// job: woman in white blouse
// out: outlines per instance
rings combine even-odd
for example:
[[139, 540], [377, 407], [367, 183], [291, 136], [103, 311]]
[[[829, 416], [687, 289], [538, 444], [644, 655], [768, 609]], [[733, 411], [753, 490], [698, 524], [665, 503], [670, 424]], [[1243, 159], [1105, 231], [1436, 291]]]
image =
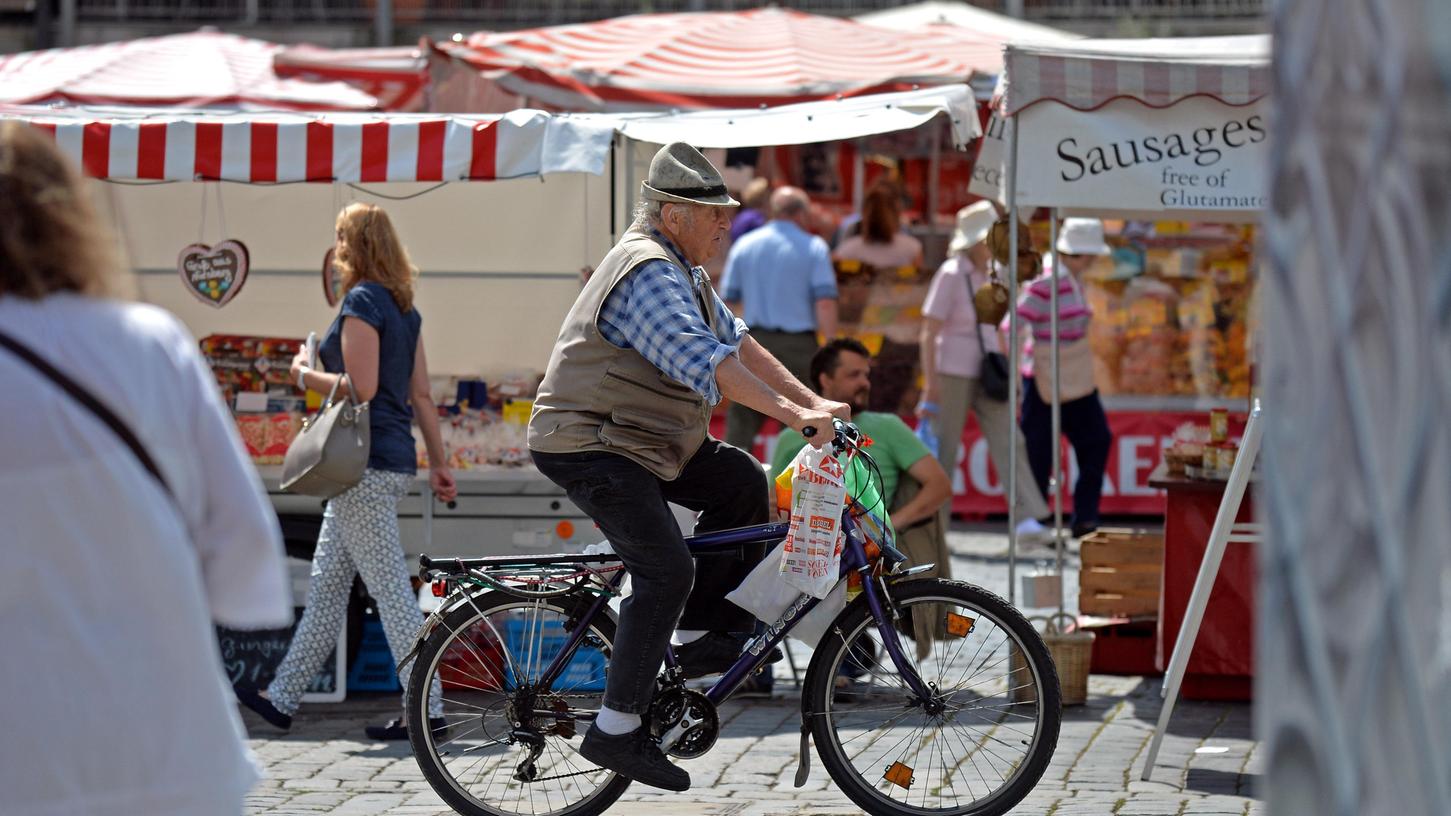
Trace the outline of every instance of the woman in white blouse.
[[1020, 542], [1037, 543], [1047, 540], [1047, 532], [1038, 519], [1047, 517], [1049, 509], [1032, 476], [1022, 433], [1006, 400], [993, 399], [979, 387], [979, 374], [984, 353], [1001, 352], [997, 327], [979, 325], [972, 295], [986, 282], [991, 255], [985, 240], [997, 214], [991, 202], [981, 201], [959, 210], [957, 228], [949, 246], [950, 255], [934, 275], [923, 308], [920, 349], [924, 388], [917, 411], [920, 421], [934, 421], [937, 430], [939, 460], [950, 475], [958, 472], [958, 448], [969, 410], [976, 416], [1001, 482], [1007, 470], [1011, 445], [1018, 448], [1017, 534]]
[[[76, 384], [118, 418], [139, 443], [135, 449], [91, 410], [7, 346], [0, 353], [0, 516], [7, 530], [0, 551], [0, 699], [5, 703], [6, 746], [0, 765], [0, 810], [9, 816], [65, 814], [241, 814], [244, 795], [259, 777], [221, 665], [212, 622], [238, 628], [285, 627], [293, 617], [278, 524], [195, 341], [175, 318], [159, 309], [117, 299], [128, 286], [73, 167], [43, 132], [13, 121], [0, 123], [0, 331]], [[161, 479], [148, 472], [137, 450], [152, 460]]]

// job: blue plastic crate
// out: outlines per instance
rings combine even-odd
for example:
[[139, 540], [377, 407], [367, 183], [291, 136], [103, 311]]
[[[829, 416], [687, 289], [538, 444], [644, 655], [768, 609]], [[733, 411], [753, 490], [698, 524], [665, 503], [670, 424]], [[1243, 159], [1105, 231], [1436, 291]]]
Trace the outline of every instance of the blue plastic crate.
[[402, 692], [392, 655], [381, 622], [375, 615], [369, 614], [364, 617], [358, 656], [353, 661], [346, 685], [350, 691]]
[[[561, 621], [545, 621], [541, 623], [516, 619], [506, 621], [505, 634], [510, 655], [514, 661], [521, 661], [526, 655], [524, 639], [542, 626], [540, 649], [542, 654], [534, 659], [531, 670], [536, 675], [545, 669], [569, 638]], [[582, 643], [576, 651], [571, 661], [553, 687], [557, 690], [599, 692], [605, 689], [606, 658], [598, 648]], [[511, 685], [517, 683], [513, 665], [506, 665], [505, 672]]]

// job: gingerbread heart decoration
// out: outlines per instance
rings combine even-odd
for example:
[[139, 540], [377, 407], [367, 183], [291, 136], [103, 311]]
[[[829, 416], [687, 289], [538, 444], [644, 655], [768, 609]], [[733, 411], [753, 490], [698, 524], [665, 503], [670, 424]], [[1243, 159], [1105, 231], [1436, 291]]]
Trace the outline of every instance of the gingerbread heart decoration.
[[178, 273], [188, 290], [202, 302], [219, 309], [236, 297], [245, 283], [249, 267], [249, 254], [244, 244], [236, 240], [227, 240], [213, 246], [197, 243], [185, 247], [178, 256]]

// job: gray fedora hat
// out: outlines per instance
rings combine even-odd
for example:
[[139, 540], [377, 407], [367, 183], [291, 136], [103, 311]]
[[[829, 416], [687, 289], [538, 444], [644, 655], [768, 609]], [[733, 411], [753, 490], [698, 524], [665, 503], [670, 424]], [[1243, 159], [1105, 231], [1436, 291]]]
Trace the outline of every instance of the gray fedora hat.
[[664, 202], [686, 203], [725, 207], [739, 206], [739, 202], [729, 195], [721, 174], [699, 150], [683, 142], [675, 142], [665, 146], [658, 151], [651, 162], [648, 179], [641, 184], [641, 196], [646, 199]]

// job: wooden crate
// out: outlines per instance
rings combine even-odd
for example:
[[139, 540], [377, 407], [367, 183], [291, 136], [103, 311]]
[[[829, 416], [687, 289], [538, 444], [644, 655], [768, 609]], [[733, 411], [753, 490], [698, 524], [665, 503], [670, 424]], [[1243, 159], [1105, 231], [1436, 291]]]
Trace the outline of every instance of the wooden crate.
[[1137, 530], [1105, 528], [1087, 536], [1081, 541], [1080, 611], [1087, 615], [1118, 617], [1157, 616], [1162, 575], [1163, 538], [1161, 534]]

